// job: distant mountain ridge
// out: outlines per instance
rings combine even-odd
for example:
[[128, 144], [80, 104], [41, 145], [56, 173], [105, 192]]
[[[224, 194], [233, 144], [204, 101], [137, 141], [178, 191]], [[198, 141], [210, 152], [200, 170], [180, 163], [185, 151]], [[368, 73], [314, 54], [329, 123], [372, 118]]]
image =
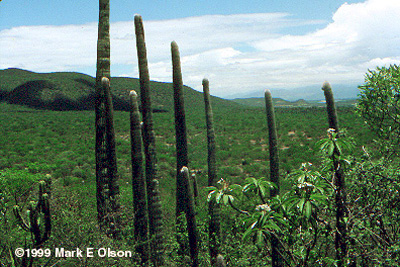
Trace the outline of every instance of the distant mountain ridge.
[[[278, 108], [281, 107], [287, 108], [296, 107], [325, 107], [325, 100], [307, 100], [301, 99], [294, 101], [288, 101], [281, 98], [273, 98], [273, 105]], [[238, 98], [231, 100], [242, 105], [256, 107], [265, 107], [265, 102], [264, 97], [255, 97], [251, 98]], [[352, 99], [340, 100], [335, 100], [337, 106], [341, 107], [345, 106], [348, 107], [353, 106], [357, 103], [357, 99]]]
[[[71, 72], [37, 73], [20, 69], [13, 68], [11, 69], [0, 70], [0, 100], [13, 104], [24, 105], [40, 109], [63, 110], [90, 110], [94, 109], [95, 90], [95, 78], [81, 73]], [[139, 80], [135, 78], [128, 78], [112, 77], [110, 83], [114, 109], [117, 110], [129, 111], [130, 106], [129, 101], [129, 92], [134, 89], [140, 96], [140, 87]], [[171, 83], [165, 83], [150, 81], [151, 91], [152, 107], [154, 111], [164, 112], [173, 110], [173, 88]], [[203, 98], [203, 94], [191, 88], [184, 86], [185, 105], [187, 109], [198, 107], [204, 107]], [[238, 105], [237, 103], [216, 97], [212, 97], [213, 105], [227, 108]]]
[[[301, 99], [309, 101], [310, 100], [324, 100], [324, 95], [322, 89], [321, 91], [322, 84], [320, 85], [314, 85], [296, 88], [294, 89], [270, 89], [272, 94], [273, 98], [280, 98], [284, 99], [288, 101], [295, 101]], [[335, 99], [353, 99], [358, 98], [359, 90], [356, 84], [352, 85], [344, 84], [331, 84]], [[260, 90], [251, 92], [236, 94], [225, 97], [227, 99], [234, 99], [241, 98], [239, 99], [248, 98], [253, 98], [264, 97], [264, 91]]]
[[[21, 69], [11, 68], [0, 71], [0, 101], [32, 107], [39, 109], [62, 110], [94, 110], [95, 93], [95, 78], [85, 74], [72, 72], [37, 73]], [[311, 86], [296, 90], [271, 90], [275, 107], [300, 107], [323, 106], [323, 91], [317, 86]], [[111, 77], [111, 91], [113, 98], [113, 105], [115, 110], [129, 111], [129, 92], [134, 89], [140, 96], [140, 87], [138, 78]], [[152, 107], [155, 112], [173, 111], [173, 91], [171, 83], [155, 82], [151, 80], [151, 89]], [[231, 108], [241, 106], [264, 107], [264, 92], [257, 91], [243, 94], [246, 97], [227, 100], [217, 97], [212, 97], [212, 102], [214, 107]], [[333, 86], [335, 97], [339, 105], [354, 105], [358, 90], [348, 86]], [[204, 108], [203, 94], [189, 87], [184, 86], [186, 109], [197, 108]], [[348, 96], [346, 100], [341, 101], [342, 96]]]

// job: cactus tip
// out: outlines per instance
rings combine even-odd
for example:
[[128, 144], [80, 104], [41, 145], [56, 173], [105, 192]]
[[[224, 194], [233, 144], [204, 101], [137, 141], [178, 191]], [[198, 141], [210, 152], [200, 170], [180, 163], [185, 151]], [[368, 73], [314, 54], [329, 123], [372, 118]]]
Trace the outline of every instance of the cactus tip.
[[135, 20], [141, 20], [142, 18], [140, 14], [135, 14], [134, 16]]
[[209, 83], [208, 79], [206, 78], [205, 77], [202, 81], [203, 86], [204, 85]]
[[267, 95], [271, 96], [271, 91], [268, 89], [267, 88], [264, 92], [265, 95]]
[[181, 173], [189, 172], [188, 168], [185, 166], [183, 166], [181, 170]]
[[171, 43], [171, 47], [174, 48], [178, 48], [178, 45], [176, 41], [172, 41]]
[[109, 85], [110, 82], [108, 78], [106, 77], [102, 77], [101, 82], [103, 85]]
[[130, 96], [137, 96], [137, 95], [136, 91], [132, 90], [130, 92]]
[[325, 81], [323, 84], [322, 89], [324, 91], [330, 89], [331, 87], [329, 83], [330, 82]]

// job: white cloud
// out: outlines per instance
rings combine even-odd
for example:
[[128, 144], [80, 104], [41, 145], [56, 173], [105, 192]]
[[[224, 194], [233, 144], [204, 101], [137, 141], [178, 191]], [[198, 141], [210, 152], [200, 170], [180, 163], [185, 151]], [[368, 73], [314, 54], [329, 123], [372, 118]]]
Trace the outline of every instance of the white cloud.
[[[209, 77], [212, 94], [223, 96], [248, 91], [263, 90], [267, 88], [293, 88], [322, 83], [327, 80], [333, 83], [362, 83], [366, 69], [400, 62], [400, 24], [396, 23], [400, 15], [400, 0], [370, 0], [362, 3], [344, 4], [336, 11], [328, 24], [321, 21], [296, 20], [284, 13], [227, 15], [213, 15], [161, 21], [144, 21], [151, 80], [171, 81], [170, 42], [175, 40], [180, 48], [184, 83], [200, 91], [202, 77]], [[97, 22], [83, 25], [45, 26], [26, 26], [0, 31], [0, 68], [18, 67], [40, 72], [51, 71], [72, 71], [92, 67], [94, 75], [96, 56]], [[120, 22], [111, 24], [111, 51], [112, 75], [138, 77], [133, 22]], [[311, 24], [326, 26], [316, 31], [301, 35], [281, 34], [286, 30]], [[118, 66], [125, 66], [123, 72], [118, 73]]]
[[93, 22], [92, 24], [82, 25], [50, 26], [25, 26], [4, 30], [0, 32], [0, 58], [1, 56], [0, 68], [17, 67], [23, 68], [35, 71], [55, 71], [72, 70], [80, 66], [86, 66], [96, 64], [96, 46], [97, 34], [95, 30], [98, 27]]

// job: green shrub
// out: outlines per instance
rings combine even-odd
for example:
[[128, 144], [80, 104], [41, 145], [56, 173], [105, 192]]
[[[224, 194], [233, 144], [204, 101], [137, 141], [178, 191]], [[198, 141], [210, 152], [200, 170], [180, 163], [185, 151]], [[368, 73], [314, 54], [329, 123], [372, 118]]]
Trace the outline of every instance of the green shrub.
[[27, 196], [30, 192], [34, 184], [41, 178], [44, 176], [37, 174], [33, 174], [26, 169], [19, 170], [17, 169], [5, 169], [0, 171], [0, 192], [9, 196], [13, 196], [15, 198], [19, 198], [23, 196]]
[[399, 107], [400, 103], [400, 68], [396, 65], [392, 65], [389, 67], [379, 67], [375, 70], [369, 70], [365, 77], [365, 84], [359, 87], [360, 91], [360, 98], [357, 105], [357, 112], [365, 119], [365, 123], [380, 137], [385, 140], [386, 145], [395, 145], [395, 150], [399, 150], [400, 141], [399, 137], [400, 133], [400, 111]]

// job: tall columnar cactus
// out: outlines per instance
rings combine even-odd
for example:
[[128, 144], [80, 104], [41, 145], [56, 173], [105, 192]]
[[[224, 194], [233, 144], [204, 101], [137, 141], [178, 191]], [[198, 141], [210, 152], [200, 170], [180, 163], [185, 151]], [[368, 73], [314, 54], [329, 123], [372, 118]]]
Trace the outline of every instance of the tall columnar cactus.
[[190, 187], [189, 172], [188, 168], [184, 166], [180, 172], [180, 178], [182, 182], [182, 199], [185, 203], [184, 210], [185, 211], [187, 224], [189, 241], [190, 252], [192, 261], [192, 266], [195, 267], [199, 266], [198, 257], [198, 236], [196, 219], [195, 214], [195, 208], [193, 196], [192, 192]]
[[[339, 267], [346, 266], [345, 260], [347, 253], [347, 229], [345, 219], [348, 215], [346, 207], [346, 203], [345, 180], [344, 172], [339, 159], [340, 155], [340, 151], [336, 148], [333, 152], [332, 158], [334, 170], [334, 183], [336, 188], [335, 193], [336, 217], [336, 227], [335, 240], [336, 258]], [[325, 96], [328, 116], [329, 128], [334, 129], [337, 134], [336, 137], [338, 137], [339, 132], [337, 115], [335, 106], [334, 99], [331, 87], [329, 83], [325, 82], [322, 87]]]
[[339, 133], [338, 124], [338, 122], [336, 110], [334, 99], [331, 87], [329, 83], [325, 82], [322, 87], [326, 101], [327, 110], [328, 118], [329, 128], [335, 129], [335, 133]]
[[142, 149], [142, 138], [140, 122], [141, 122], [138, 101], [138, 97], [135, 91], [131, 90], [130, 95], [131, 106], [130, 119], [131, 147], [132, 169], [132, 179], [133, 199], [133, 203], [135, 215], [134, 220], [134, 235], [136, 240], [139, 245], [137, 247], [137, 251], [141, 254], [142, 262], [145, 265], [149, 259], [149, 255], [150, 249], [148, 243], [148, 210], [146, 196], [146, 182], [144, 177]]
[[101, 88], [97, 95], [98, 100], [102, 99], [102, 103], [99, 106], [99, 118], [96, 122], [96, 169], [98, 204], [98, 215], [100, 225], [110, 237], [116, 238], [120, 238], [120, 220], [119, 191], [116, 154], [114, 125], [113, 120], [113, 110], [112, 99], [110, 89], [110, 82], [108, 78], [104, 77], [101, 80]]
[[[16, 205], [13, 210], [17, 222], [25, 231], [29, 231], [32, 235], [34, 240], [34, 247], [36, 248], [43, 244], [47, 240], [48, 240], [51, 234], [51, 218], [49, 201], [50, 193], [50, 179], [48, 178], [47, 180], [39, 182], [38, 202], [32, 200], [29, 204], [27, 214], [28, 212], [28, 216], [29, 222], [26, 222], [21, 215], [19, 207]], [[39, 217], [43, 217], [42, 219]]]
[[185, 204], [182, 197], [182, 182], [180, 179], [181, 175], [180, 174], [181, 170], [184, 166], [188, 166], [188, 154], [187, 137], [185, 117], [184, 101], [183, 92], [183, 82], [182, 78], [180, 57], [179, 48], [176, 42], [174, 40], [171, 44], [172, 63], [173, 71], [173, 79], [174, 101], [175, 120], [176, 142], [177, 165], [176, 200], [177, 201], [176, 208], [176, 214], [178, 218], [184, 208]]
[[[216, 153], [216, 148], [215, 135], [213, 123], [213, 114], [210, 101], [209, 82], [207, 79], [203, 79], [202, 83], [203, 87], [205, 107], [206, 120], [207, 130], [208, 152], [208, 186], [217, 186], [217, 176]], [[211, 262], [212, 266], [215, 266], [217, 257], [220, 250], [220, 239], [221, 235], [220, 224], [220, 208], [215, 202], [211, 201], [209, 204], [209, 214], [210, 218], [209, 225], [209, 246]]]
[[[276, 127], [275, 120], [275, 116], [274, 109], [272, 101], [272, 96], [270, 90], [265, 90], [265, 94], [266, 112], [268, 128], [269, 141], [270, 163], [270, 181], [274, 183], [277, 186], [271, 190], [270, 195], [271, 198], [276, 196], [280, 194], [279, 168], [278, 145], [278, 140]], [[272, 266], [274, 267], [283, 266], [284, 262], [280, 252], [280, 247], [278, 238], [275, 236], [271, 236], [272, 261]]]
[[95, 121], [96, 127], [96, 144], [95, 148], [96, 166], [96, 191], [98, 218], [100, 227], [110, 236], [118, 239], [120, 230], [119, 207], [119, 189], [117, 181], [117, 167], [115, 151], [115, 140], [113, 122], [113, 110], [109, 83], [110, 75], [110, 49], [109, 26], [109, 0], [99, 0], [99, 17], [98, 32], [97, 55], [96, 90], [95, 109], [96, 117]]
[[275, 116], [271, 93], [270, 90], [265, 90], [265, 95], [266, 111], [268, 128], [269, 138], [269, 142], [270, 164], [270, 179], [276, 186], [276, 188], [272, 189], [270, 194], [272, 198], [273, 197], [279, 194], [279, 165], [278, 148], [278, 144], [277, 140], [278, 140], [276, 127], [275, 120]]
[[164, 265], [164, 259], [163, 255], [164, 247], [161, 200], [160, 197], [158, 175], [158, 170], [155, 145], [155, 136], [153, 126], [150, 93], [150, 81], [148, 67], [147, 56], [144, 33], [143, 22], [140, 15], [135, 15], [135, 28], [137, 52], [139, 64], [139, 70], [140, 90], [143, 124], [143, 139], [145, 158], [145, 169], [147, 190], [149, 221], [149, 229], [150, 237], [152, 240], [151, 244], [152, 252], [152, 260], [155, 266], [160, 266]]

